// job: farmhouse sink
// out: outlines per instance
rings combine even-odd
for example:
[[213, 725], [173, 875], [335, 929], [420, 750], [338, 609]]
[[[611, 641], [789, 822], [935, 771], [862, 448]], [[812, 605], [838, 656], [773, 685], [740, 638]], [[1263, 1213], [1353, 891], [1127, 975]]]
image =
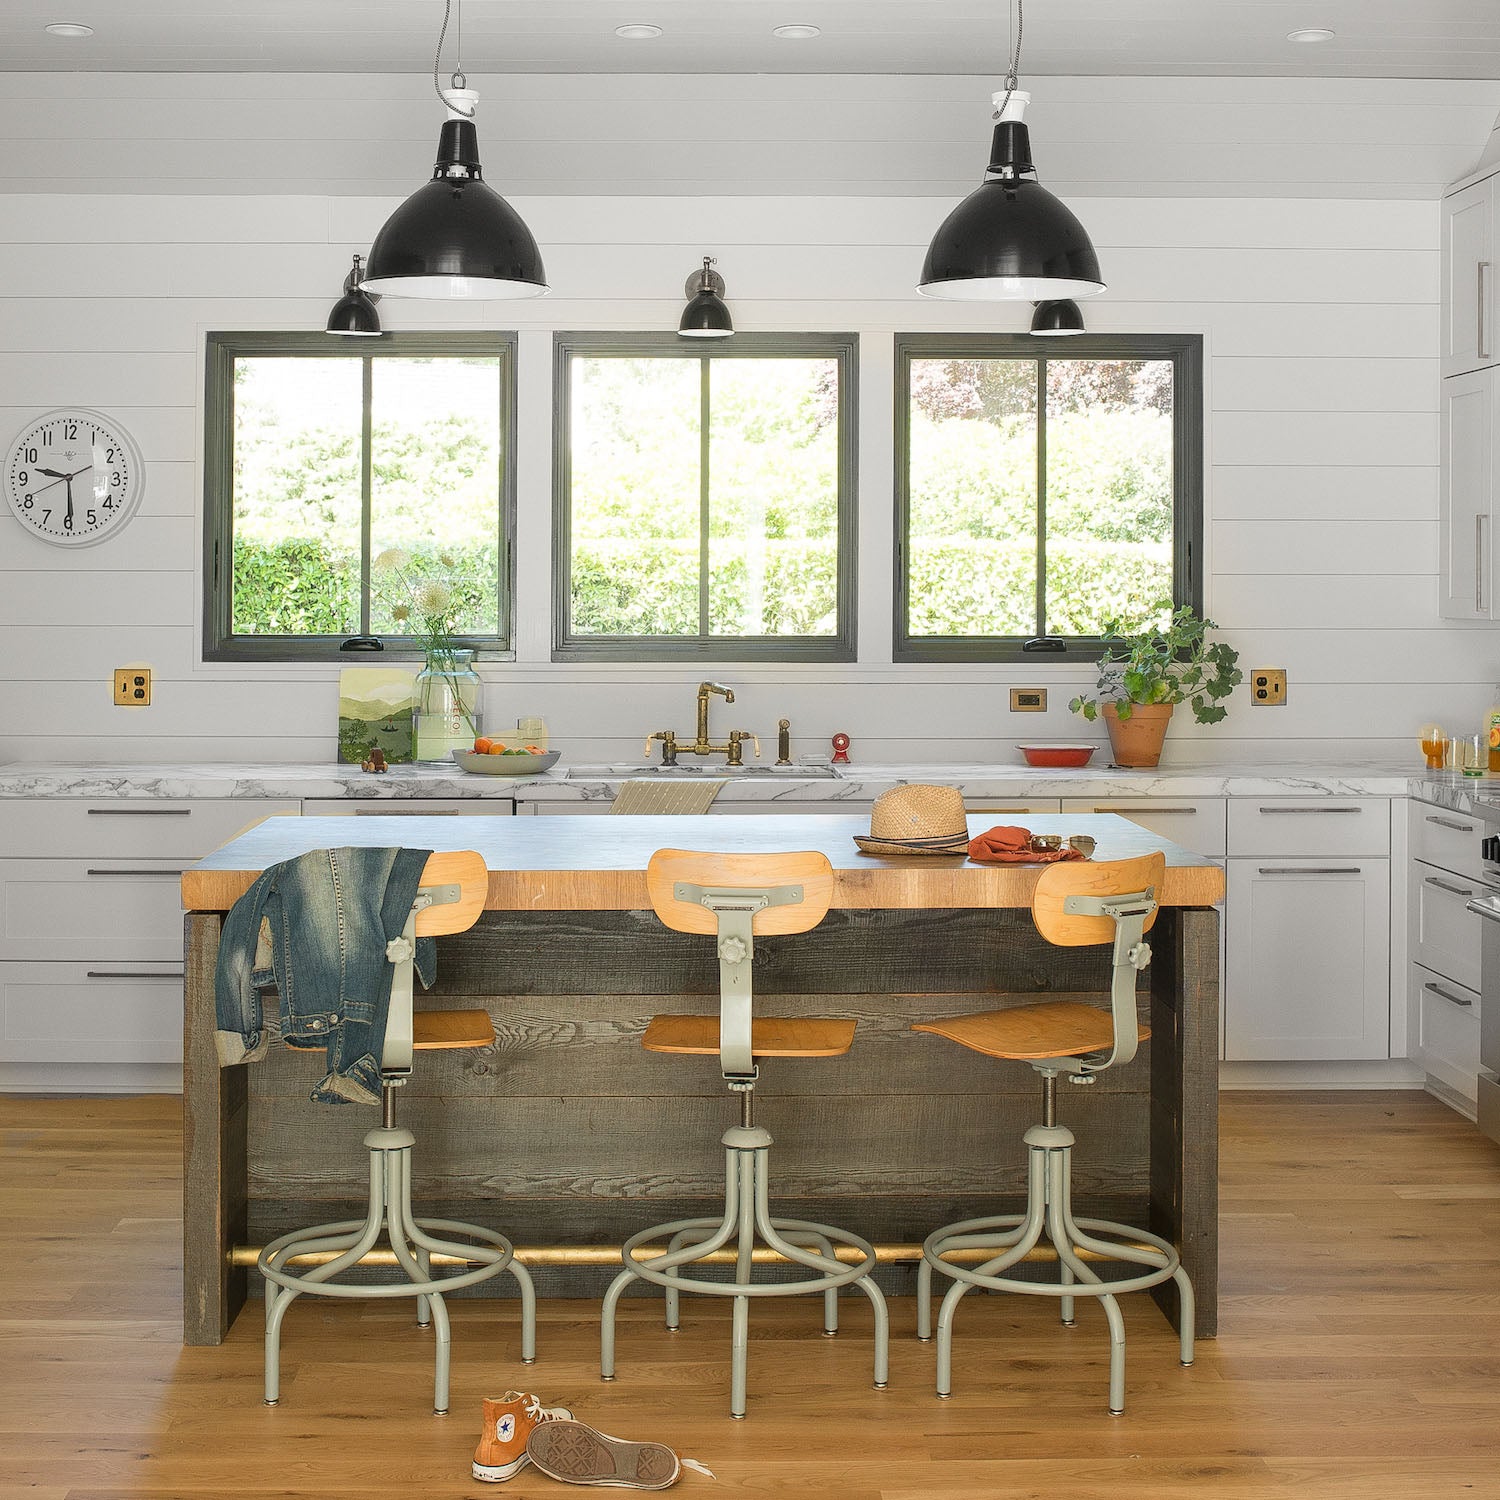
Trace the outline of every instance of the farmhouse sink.
[[565, 779], [601, 781], [647, 778], [674, 779], [838, 779], [839, 773], [829, 765], [754, 765], [728, 766], [721, 763], [690, 764], [671, 766], [657, 764], [616, 763], [572, 766], [565, 771]]

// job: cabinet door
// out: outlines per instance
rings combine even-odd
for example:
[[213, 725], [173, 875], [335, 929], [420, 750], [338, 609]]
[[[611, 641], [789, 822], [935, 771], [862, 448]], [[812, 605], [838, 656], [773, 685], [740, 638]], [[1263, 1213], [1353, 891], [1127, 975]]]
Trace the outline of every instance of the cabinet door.
[[1411, 867], [1412, 916], [1412, 958], [1424, 967], [1473, 991], [1479, 990], [1483, 920], [1466, 909], [1470, 899], [1498, 894], [1493, 888], [1477, 882], [1466, 881], [1447, 872], [1413, 860]]
[[1225, 1023], [1226, 1059], [1234, 1061], [1372, 1059], [1388, 1057], [1389, 969], [1389, 860], [1231, 859], [1228, 863]]
[[0, 859], [0, 960], [53, 960], [159, 962], [180, 964], [183, 950], [181, 884], [182, 862], [145, 858], [127, 861], [114, 857], [94, 860]]
[[1495, 617], [1493, 550], [1495, 408], [1497, 387], [1494, 370], [1483, 370], [1442, 381], [1440, 499], [1440, 614], [1446, 619], [1487, 620]]
[[965, 808], [970, 813], [993, 814], [1032, 815], [1057, 814], [1063, 810], [1061, 800], [1057, 798], [991, 797], [980, 796], [965, 798]]
[[1223, 857], [1226, 849], [1226, 804], [1223, 798], [1181, 798], [1165, 796], [1158, 799], [1120, 798], [1063, 799], [1063, 813], [1115, 813], [1195, 853], [1212, 858]]
[[1496, 209], [1496, 179], [1489, 178], [1445, 199], [1443, 207], [1442, 289], [1443, 319], [1442, 374], [1449, 377], [1496, 362], [1496, 290], [1494, 268]]
[[156, 1064], [181, 1065], [183, 985], [179, 953], [177, 962], [144, 963], [116, 960], [81, 962], [0, 962], [0, 1063], [19, 1064], [54, 1063], [141, 1065]]

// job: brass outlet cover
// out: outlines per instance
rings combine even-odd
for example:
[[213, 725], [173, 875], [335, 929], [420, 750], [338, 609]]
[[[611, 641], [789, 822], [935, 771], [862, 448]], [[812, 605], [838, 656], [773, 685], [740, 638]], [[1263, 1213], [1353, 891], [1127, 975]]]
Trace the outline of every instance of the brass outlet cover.
[[1047, 710], [1048, 690], [1044, 688], [1039, 689], [1013, 688], [1009, 689], [1009, 704], [1011, 712], [1043, 712]]
[[1253, 669], [1247, 674], [1251, 689], [1252, 704], [1259, 706], [1283, 706], [1287, 699], [1287, 674], [1285, 669]]
[[113, 702], [120, 706], [148, 706], [151, 701], [151, 669], [146, 667], [128, 667], [116, 669], [113, 674]]

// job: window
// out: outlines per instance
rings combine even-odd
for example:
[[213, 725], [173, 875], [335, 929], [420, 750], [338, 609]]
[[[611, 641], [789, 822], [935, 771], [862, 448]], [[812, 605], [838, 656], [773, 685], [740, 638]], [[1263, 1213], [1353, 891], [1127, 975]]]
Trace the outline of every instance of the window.
[[1029, 335], [913, 336], [898, 338], [897, 445], [898, 542], [897, 659], [1045, 660], [1085, 646], [1090, 657], [1110, 619], [1141, 623], [1163, 604], [1201, 606], [1197, 561], [1201, 551], [1201, 337], [1194, 335], [1036, 337]]
[[466, 644], [497, 649], [509, 647], [514, 335], [489, 333], [395, 334], [372, 340], [338, 339], [315, 333], [209, 334], [205, 426], [205, 660], [336, 658], [339, 645], [352, 636], [378, 635], [391, 651], [414, 645], [370, 565], [388, 549], [399, 548], [410, 558], [409, 575], [445, 582], [451, 589], [454, 631]]
[[847, 660], [853, 658], [855, 340], [853, 336], [737, 335], [709, 351], [699, 342], [668, 335], [565, 334], [557, 338], [554, 658]]

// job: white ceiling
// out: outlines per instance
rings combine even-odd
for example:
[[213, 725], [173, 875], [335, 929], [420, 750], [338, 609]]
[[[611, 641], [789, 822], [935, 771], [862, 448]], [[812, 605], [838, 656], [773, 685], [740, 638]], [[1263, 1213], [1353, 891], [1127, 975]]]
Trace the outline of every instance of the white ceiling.
[[[463, 63], [472, 72], [945, 74], [1004, 73], [1011, 0], [463, 0]], [[1022, 71], [1027, 75], [1188, 75], [1500, 79], [1500, 0], [1028, 0]], [[430, 68], [444, 0], [5, 0], [0, 7], [0, 71], [403, 72]], [[823, 35], [806, 43], [774, 39], [770, 28], [791, 21], [821, 26]], [[650, 41], [623, 41], [613, 33], [617, 24], [644, 21], [663, 27], [663, 36]], [[80, 21], [96, 28], [87, 40], [63, 40], [43, 33], [45, 23]], [[1312, 25], [1333, 29], [1335, 40], [1313, 46], [1286, 41], [1287, 31]], [[456, 55], [445, 49], [445, 71]]]

